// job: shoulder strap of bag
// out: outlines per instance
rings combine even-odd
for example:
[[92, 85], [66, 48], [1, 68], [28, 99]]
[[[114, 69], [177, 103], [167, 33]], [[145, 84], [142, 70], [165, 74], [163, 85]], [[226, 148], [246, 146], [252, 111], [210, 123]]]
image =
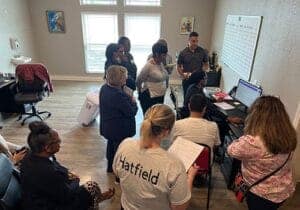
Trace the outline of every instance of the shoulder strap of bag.
[[250, 186], [249, 187], [248, 191], [249, 190], [254, 186], [262, 182], [268, 178], [273, 175], [277, 172], [284, 167], [284, 166], [288, 161], [290, 157], [291, 153], [290, 152], [287, 158], [283, 164], [274, 171], [262, 178], [257, 181]]

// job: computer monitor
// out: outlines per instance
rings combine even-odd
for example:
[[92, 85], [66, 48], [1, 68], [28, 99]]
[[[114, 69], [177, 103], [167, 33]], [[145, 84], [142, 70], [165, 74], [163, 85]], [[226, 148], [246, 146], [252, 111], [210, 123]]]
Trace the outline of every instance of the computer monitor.
[[248, 108], [249, 108], [256, 99], [262, 95], [262, 88], [252, 84], [240, 78], [237, 86], [236, 93], [234, 98], [240, 102]]

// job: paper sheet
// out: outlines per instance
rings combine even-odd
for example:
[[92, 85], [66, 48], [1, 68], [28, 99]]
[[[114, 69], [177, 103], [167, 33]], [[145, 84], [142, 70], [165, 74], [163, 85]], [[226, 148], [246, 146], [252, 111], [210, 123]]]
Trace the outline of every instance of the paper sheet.
[[185, 167], [186, 171], [188, 171], [188, 170], [197, 158], [204, 148], [204, 147], [191, 141], [185, 139], [180, 137], [177, 137], [173, 144], [172, 144], [168, 150], [171, 153], [178, 157], [183, 163]]
[[218, 102], [214, 103], [214, 104], [224, 110], [236, 109], [235, 108], [235, 107], [225, 102]]

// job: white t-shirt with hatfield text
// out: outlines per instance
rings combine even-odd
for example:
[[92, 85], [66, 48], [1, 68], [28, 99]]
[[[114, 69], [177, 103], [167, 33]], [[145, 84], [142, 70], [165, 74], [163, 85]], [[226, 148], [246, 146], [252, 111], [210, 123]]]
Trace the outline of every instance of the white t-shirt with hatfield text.
[[120, 184], [122, 192], [121, 203], [125, 210], [150, 210], [157, 209], [170, 210], [170, 204], [177, 205], [181, 205], [187, 202], [191, 197], [191, 193], [187, 181], [187, 175], [184, 167], [178, 158], [169, 153], [161, 148], [140, 149], [140, 142], [131, 138], [127, 138], [120, 145], [114, 159], [113, 166], [114, 173], [120, 178]]

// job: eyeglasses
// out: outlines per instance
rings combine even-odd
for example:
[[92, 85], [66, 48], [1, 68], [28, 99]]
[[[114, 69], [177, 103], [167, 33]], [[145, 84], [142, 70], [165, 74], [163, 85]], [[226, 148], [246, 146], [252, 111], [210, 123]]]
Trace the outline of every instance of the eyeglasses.
[[61, 142], [60, 138], [59, 140], [53, 141], [48, 144], [49, 145], [58, 144], [62, 143]]
[[118, 51], [118, 53], [123, 54], [125, 54], [125, 51]]

